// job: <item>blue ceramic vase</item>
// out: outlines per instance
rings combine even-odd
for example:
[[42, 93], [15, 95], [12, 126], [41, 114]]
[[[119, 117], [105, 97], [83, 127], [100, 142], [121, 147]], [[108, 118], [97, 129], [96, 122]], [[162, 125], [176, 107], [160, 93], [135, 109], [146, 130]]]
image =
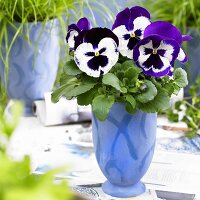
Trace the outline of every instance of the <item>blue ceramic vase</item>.
[[[34, 23], [25, 23], [23, 27], [23, 33], [18, 36], [12, 46], [9, 56], [9, 66], [7, 90], [8, 96], [13, 99], [22, 100], [25, 104], [26, 107], [25, 114], [28, 115], [32, 113], [32, 101], [42, 99], [44, 98], [44, 93], [51, 91], [56, 77], [58, 67], [60, 47], [59, 42], [59, 25], [58, 20], [51, 20], [44, 25], [42, 22]], [[2, 60], [0, 58], [0, 78], [5, 84], [5, 70], [4, 65]], [[8, 29], [8, 41], [10, 44], [16, 32], [13, 28], [9, 26]], [[16, 28], [22, 25], [19, 23], [15, 23]], [[27, 39], [27, 29], [29, 34], [28, 35], [29, 39]], [[1, 46], [4, 48], [4, 45]]]
[[140, 181], [149, 168], [153, 156], [156, 138], [157, 114], [155, 113], [145, 113], [141, 111], [137, 111], [134, 115], [129, 115], [125, 109], [125, 105], [121, 103], [115, 103], [110, 110], [108, 117], [105, 121], [99, 121], [93, 114], [92, 121], [92, 125], [93, 139], [96, 157], [99, 167], [107, 179], [107, 181], [103, 184], [102, 188], [105, 193], [115, 197], [125, 198], [137, 196], [145, 192], [146, 189], [144, 184]]

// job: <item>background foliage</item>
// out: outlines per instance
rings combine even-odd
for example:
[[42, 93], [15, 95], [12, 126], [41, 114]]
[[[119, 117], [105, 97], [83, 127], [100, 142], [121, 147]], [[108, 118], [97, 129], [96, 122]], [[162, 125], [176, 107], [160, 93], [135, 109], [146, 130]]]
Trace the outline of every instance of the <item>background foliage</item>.
[[136, 0], [136, 4], [139, 4], [143, 6], [147, 9], [152, 13], [152, 19], [162, 20], [170, 22], [180, 29], [185, 35], [188, 31], [188, 28], [200, 27], [200, 1], [198, 0], [155, 0], [157, 1], [151, 0], [146, 0], [140, 1]]
[[13, 132], [18, 124], [23, 109], [21, 103], [18, 102], [13, 105], [11, 112], [12, 114], [9, 118], [5, 116], [2, 108], [0, 105], [0, 168], [0, 199], [3, 200], [41, 200], [81, 200], [82, 198], [78, 197], [73, 194], [69, 188], [67, 183], [65, 180], [55, 183], [54, 178], [55, 174], [59, 172], [64, 169], [57, 169], [49, 172], [43, 175], [37, 175], [32, 173], [30, 158], [26, 156], [21, 160], [14, 160], [8, 155], [7, 150], [8, 145]]

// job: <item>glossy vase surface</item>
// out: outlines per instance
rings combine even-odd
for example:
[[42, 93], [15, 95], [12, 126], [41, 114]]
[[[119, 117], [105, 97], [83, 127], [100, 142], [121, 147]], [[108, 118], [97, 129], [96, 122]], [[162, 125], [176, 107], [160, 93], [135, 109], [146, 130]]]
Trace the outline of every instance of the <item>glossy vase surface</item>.
[[[39, 100], [44, 98], [44, 93], [51, 91], [56, 77], [58, 67], [60, 47], [59, 42], [59, 24], [57, 20], [51, 20], [44, 25], [44, 24], [40, 22], [36, 23], [25, 23], [23, 29], [23, 34], [21, 34], [17, 37], [12, 46], [9, 56], [9, 68], [7, 90], [8, 96], [13, 99], [16, 99], [24, 101], [26, 108], [26, 114], [32, 114], [32, 102], [35, 100]], [[0, 76], [1, 80], [5, 83], [5, 66], [0, 58]], [[12, 27], [8, 27], [8, 40], [10, 44], [16, 32]], [[15, 26], [20, 27], [21, 23], [16, 23]], [[29, 34], [27, 39], [27, 30]]]
[[104, 192], [112, 196], [124, 198], [137, 196], [145, 192], [146, 189], [144, 184], [140, 181], [149, 168], [153, 156], [156, 138], [157, 117], [157, 113], [146, 113], [139, 111], [132, 115], [128, 114], [125, 109], [125, 105], [120, 103], [115, 103], [110, 110], [108, 118], [104, 121], [99, 121], [93, 113], [92, 122], [92, 127], [94, 147], [97, 161], [100, 168], [107, 180], [103, 185], [102, 188]]

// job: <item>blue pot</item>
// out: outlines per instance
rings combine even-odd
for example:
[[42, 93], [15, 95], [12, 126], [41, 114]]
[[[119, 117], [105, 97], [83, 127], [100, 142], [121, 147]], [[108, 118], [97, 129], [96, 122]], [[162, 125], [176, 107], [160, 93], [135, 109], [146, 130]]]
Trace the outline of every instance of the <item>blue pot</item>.
[[[51, 91], [56, 77], [58, 67], [59, 59], [60, 46], [59, 45], [59, 25], [57, 20], [50, 20], [45, 26], [41, 23], [26, 23], [23, 28], [23, 34], [19, 35], [15, 41], [11, 49], [9, 57], [9, 68], [7, 90], [8, 96], [13, 99], [16, 99], [24, 101], [26, 108], [26, 114], [32, 114], [32, 103], [34, 100], [43, 99], [44, 97], [44, 93]], [[5, 83], [5, 74], [4, 65], [1, 59], [0, 62], [0, 76], [1, 80]], [[14, 36], [16, 32], [12, 27], [8, 27], [8, 38], [9, 44]], [[29, 30], [29, 41], [24, 37], [28, 35], [27, 34], [27, 30]], [[16, 23], [15, 26], [19, 27], [21, 23]]]
[[146, 113], [139, 111], [133, 115], [128, 114], [125, 109], [125, 105], [120, 103], [115, 103], [111, 109], [108, 117], [105, 121], [101, 122], [93, 115], [92, 120], [92, 125], [93, 139], [96, 157], [99, 167], [107, 179], [107, 181], [103, 184], [102, 188], [105, 193], [115, 197], [125, 198], [128, 197], [133, 197], [144, 193], [146, 189], [144, 184], [140, 181], [146, 172], [152, 160], [155, 145], [156, 137], [157, 115], [156, 113]]

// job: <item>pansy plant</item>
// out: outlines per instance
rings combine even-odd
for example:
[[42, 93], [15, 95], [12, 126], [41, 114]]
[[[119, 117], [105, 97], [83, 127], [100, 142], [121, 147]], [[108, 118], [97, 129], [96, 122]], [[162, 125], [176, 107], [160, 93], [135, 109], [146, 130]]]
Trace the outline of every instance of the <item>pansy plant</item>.
[[170, 98], [172, 94], [176, 94], [179, 90], [187, 85], [187, 73], [181, 68], [175, 68], [175, 61], [178, 60], [184, 64], [187, 60], [187, 56], [181, 47], [182, 43], [191, 39], [191, 36], [182, 35], [178, 29], [170, 23], [161, 21], [152, 22], [150, 18], [150, 13], [144, 8], [137, 6], [131, 8], [127, 8], [117, 14], [112, 29], [98, 27], [92, 28], [87, 18], [82, 18], [75, 24], [68, 25], [68, 32], [66, 38], [71, 51], [73, 51], [73, 57], [68, 61], [64, 67], [63, 73], [60, 79], [60, 87], [52, 93], [52, 99], [55, 103], [62, 95], [69, 99], [76, 97], [79, 105], [92, 105], [92, 109], [99, 120], [105, 120], [114, 102], [125, 103], [127, 112], [133, 114], [139, 109], [145, 112], [157, 112], [167, 109], [170, 105]]

